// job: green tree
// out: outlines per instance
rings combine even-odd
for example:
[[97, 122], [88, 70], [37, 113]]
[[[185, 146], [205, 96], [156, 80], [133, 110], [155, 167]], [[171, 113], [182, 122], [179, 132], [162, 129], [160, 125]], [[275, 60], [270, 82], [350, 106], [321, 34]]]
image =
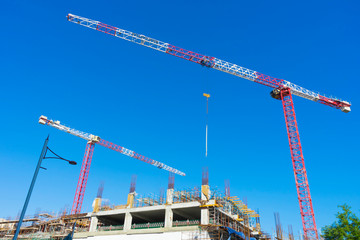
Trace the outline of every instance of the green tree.
[[326, 240], [360, 240], [360, 219], [351, 211], [351, 207], [350, 207], [346, 204], [338, 206], [342, 209], [342, 211], [337, 213], [336, 215], [337, 221], [332, 224], [333, 225], [326, 226], [322, 228], [322, 237]]

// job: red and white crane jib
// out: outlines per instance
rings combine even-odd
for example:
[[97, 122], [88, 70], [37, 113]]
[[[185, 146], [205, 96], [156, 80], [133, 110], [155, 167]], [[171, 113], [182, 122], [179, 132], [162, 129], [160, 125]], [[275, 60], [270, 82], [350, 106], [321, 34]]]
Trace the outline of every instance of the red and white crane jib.
[[74, 22], [86, 27], [115, 36], [116, 37], [142, 45], [159, 51], [191, 61], [207, 67], [213, 68], [233, 75], [277, 89], [284, 88], [290, 88], [292, 93], [293, 94], [303, 98], [317, 102], [339, 109], [344, 112], [351, 112], [350, 106], [352, 105], [348, 102], [328, 97], [319, 94], [282, 79], [275, 78], [225, 61], [212, 57], [204, 55], [180, 48], [170, 44], [148, 37], [144, 35], [135, 33], [115, 27], [96, 21], [71, 14], [67, 14], [68, 21]]
[[129, 149], [120, 146], [100, 138], [101, 137], [95, 135], [83, 132], [66, 126], [62, 124], [58, 121], [47, 119], [47, 117], [42, 115], [39, 119], [39, 123], [44, 125], [48, 125], [63, 131], [79, 137], [91, 142], [98, 144], [105, 147], [116, 151], [128, 156], [142, 161], [150, 164], [164, 170], [183, 176], [186, 174], [182, 172], [165, 164], [155, 160], [149, 158], [139, 154]]
[[48, 125], [58, 129], [62, 131], [66, 132], [84, 139], [88, 141], [96, 142], [96, 138], [97, 136], [74, 129], [69, 127], [62, 124], [60, 124], [60, 121], [52, 120], [46, 118], [48, 117], [41, 115], [39, 119], [39, 123], [44, 125]]

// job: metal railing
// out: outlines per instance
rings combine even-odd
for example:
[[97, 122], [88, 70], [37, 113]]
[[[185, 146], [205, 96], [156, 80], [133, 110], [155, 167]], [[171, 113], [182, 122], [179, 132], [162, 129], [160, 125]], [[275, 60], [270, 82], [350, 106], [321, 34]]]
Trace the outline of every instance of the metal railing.
[[123, 230], [124, 226], [125, 225], [112, 225], [108, 226], [98, 226], [97, 229], [99, 231], [114, 231]]
[[186, 220], [180, 221], [176, 220], [175, 222], [174, 220], [172, 226], [174, 227], [189, 226], [199, 225], [200, 224], [200, 220]]
[[157, 222], [153, 223], [146, 223], [136, 224], [132, 224], [131, 229], [141, 229], [156, 228], [160, 228], [164, 227], [164, 222]]

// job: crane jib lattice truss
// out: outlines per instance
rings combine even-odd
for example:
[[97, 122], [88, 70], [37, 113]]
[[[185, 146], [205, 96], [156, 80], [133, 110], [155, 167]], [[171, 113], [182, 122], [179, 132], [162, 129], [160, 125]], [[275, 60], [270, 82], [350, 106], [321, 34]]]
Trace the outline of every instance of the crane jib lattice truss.
[[90, 168], [95, 144], [98, 144], [105, 147], [142, 161], [157, 167], [181, 176], [185, 176], [185, 173], [182, 172], [165, 164], [155, 160], [148, 158], [133, 151], [110, 142], [100, 138], [100, 137], [71, 128], [60, 123], [60, 121], [49, 120], [46, 116], [40, 116], [39, 123], [44, 125], [48, 125], [58, 129], [84, 139], [88, 141], [86, 147], [78, 182], [74, 199], [71, 213], [74, 214], [80, 213], [87, 183]]
[[281, 99], [282, 101], [290, 148], [300, 209], [305, 236], [309, 239], [317, 239], [318, 237], [311, 197], [309, 187], [298, 129], [292, 97], [294, 95], [332, 107], [340, 110], [344, 112], [350, 112], [351, 105], [349, 102], [319, 94], [282, 79], [275, 78], [216, 58], [204, 55], [180, 48], [170, 44], [139, 34], [108, 25], [100, 22], [71, 14], [67, 14], [68, 21], [73, 22], [92, 29], [132, 42], [190, 61], [234, 75], [275, 89], [270, 93], [274, 98]]
[[78, 16], [69, 13], [66, 18], [70, 21], [92, 29], [112, 35], [116, 37], [142, 45], [175, 56], [212, 68], [258, 83], [274, 88], [281, 88], [286, 87], [291, 89], [293, 95], [295, 95], [339, 109], [345, 112], [349, 112], [351, 104], [349, 102], [325, 96], [309, 90], [292, 83], [285, 80], [272, 77], [234, 64], [212, 57], [204, 55], [180, 48], [170, 44], [139, 34], [125, 30], [102, 23], [101, 22]]

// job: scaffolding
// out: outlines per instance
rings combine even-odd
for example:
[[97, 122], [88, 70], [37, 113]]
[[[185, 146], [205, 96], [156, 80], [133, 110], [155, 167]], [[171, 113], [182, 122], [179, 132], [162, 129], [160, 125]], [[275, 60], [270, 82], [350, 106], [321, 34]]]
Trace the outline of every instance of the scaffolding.
[[[24, 223], [20, 229], [20, 233], [18, 239], [52, 239], [56, 240], [64, 239], [72, 230], [74, 222], [76, 221], [76, 225], [75, 232], [83, 232], [88, 230], [90, 223], [90, 219], [84, 214], [69, 215], [65, 215], [66, 212], [62, 212], [58, 215], [46, 213], [36, 214], [32, 217], [28, 216], [24, 219]], [[9, 219], [8, 220], [0, 222], [1, 227], [0, 230], [0, 239], [12, 239], [14, 235], [18, 223], [18, 219], [13, 220]]]
[[135, 199], [135, 207], [141, 207], [150, 206], [163, 205], [166, 203], [166, 199], [165, 194], [162, 190], [159, 195], [153, 193], [145, 195], [137, 195]]
[[196, 201], [200, 201], [201, 199], [201, 192], [199, 187], [193, 187], [195, 188], [190, 188], [182, 190], [178, 190], [174, 191], [173, 199], [173, 203], [180, 203]]

